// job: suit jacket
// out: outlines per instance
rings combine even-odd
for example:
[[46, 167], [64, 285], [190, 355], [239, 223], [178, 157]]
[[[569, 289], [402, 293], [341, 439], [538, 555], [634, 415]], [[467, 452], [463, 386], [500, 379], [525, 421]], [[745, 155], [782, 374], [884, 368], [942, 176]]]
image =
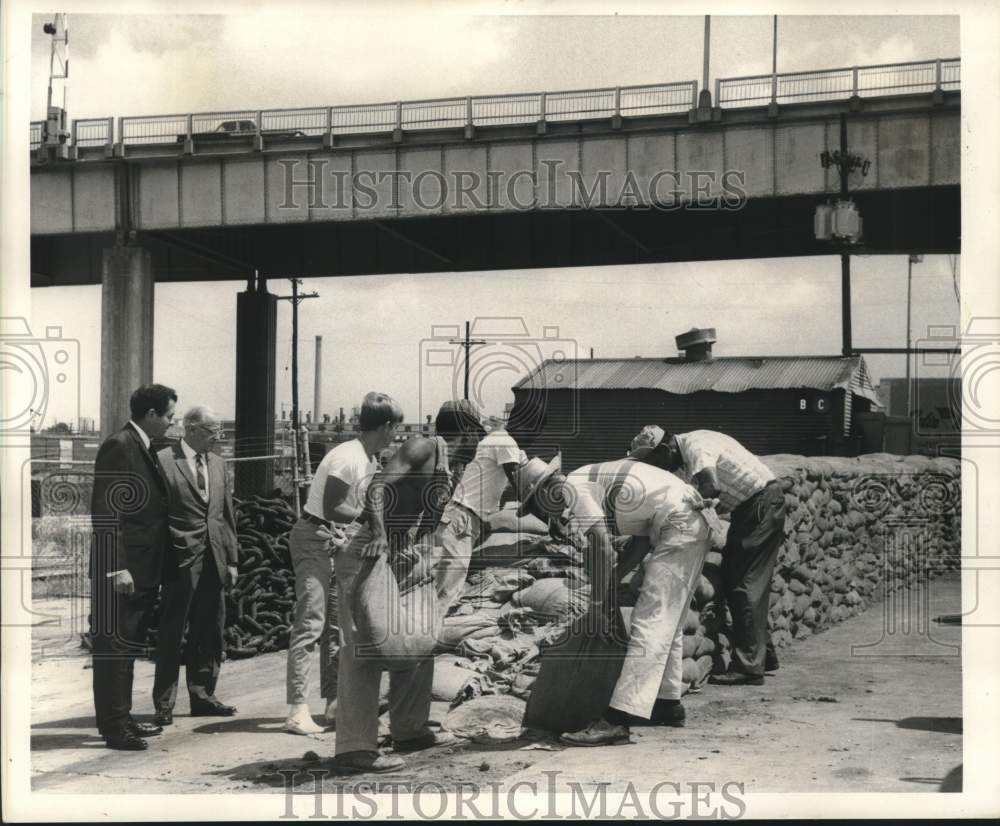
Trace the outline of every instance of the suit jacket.
[[96, 457], [91, 504], [91, 513], [95, 542], [91, 557], [91, 576], [103, 576], [112, 571], [127, 569], [131, 574], [137, 588], [155, 588], [161, 583], [164, 555], [169, 541], [166, 481], [152, 452], [146, 448], [134, 427], [128, 425], [112, 434], [103, 442]]
[[198, 491], [197, 483], [179, 441], [176, 445], [161, 450], [158, 455], [167, 483], [169, 498], [169, 523], [171, 546], [166, 569], [191, 567], [204, 553], [210, 546], [221, 580], [225, 582], [226, 565], [236, 565], [238, 561], [238, 547], [234, 510], [223, 460], [214, 453], [204, 454], [209, 498], [207, 506]]

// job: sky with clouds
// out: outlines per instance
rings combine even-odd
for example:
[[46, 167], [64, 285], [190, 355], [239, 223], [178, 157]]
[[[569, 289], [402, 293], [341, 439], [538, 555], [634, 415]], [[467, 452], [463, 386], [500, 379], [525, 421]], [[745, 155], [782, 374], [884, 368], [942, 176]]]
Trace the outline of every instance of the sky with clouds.
[[[70, 118], [324, 105], [639, 84], [701, 78], [703, 17], [492, 17], [445, 14], [432, 19], [405, 15], [287, 15], [264, 13], [233, 16], [71, 15]], [[596, 356], [673, 355], [674, 335], [696, 325], [718, 328], [718, 355], [827, 354], [840, 352], [839, 259], [833, 257], [487, 273], [318, 279], [304, 283], [322, 297], [302, 304], [300, 359], [303, 410], [311, 408], [313, 336], [324, 336], [324, 409], [351, 408], [366, 390], [378, 387], [399, 397], [410, 417], [432, 411], [451, 390], [451, 378], [420, 371], [421, 345], [433, 326], [489, 316], [522, 316], [530, 331], [553, 325], [585, 356], [593, 346]], [[198, 285], [157, 284], [154, 348], [155, 379], [178, 387], [182, 406], [208, 402], [229, 417], [234, 406], [235, 296], [242, 283]], [[778, 70], [793, 71], [958, 56], [958, 17], [788, 17], [778, 18]], [[855, 343], [859, 346], [901, 346], [905, 343], [907, 262], [903, 256], [854, 258]], [[57, 325], [81, 341], [83, 416], [98, 416], [100, 289], [95, 287], [32, 290], [34, 326]], [[770, 72], [772, 17], [712, 17], [711, 78]], [[947, 256], [930, 256], [914, 268], [913, 330], [960, 321], [954, 285], [956, 262]], [[41, 118], [44, 110], [49, 45], [38, 18], [32, 34], [32, 117]], [[290, 310], [285, 302], [279, 310], [277, 401], [289, 402]], [[482, 387], [488, 411], [500, 410], [518, 376], [499, 370]], [[904, 374], [902, 357], [869, 357], [875, 377]], [[68, 409], [65, 401], [53, 397], [49, 419]]]

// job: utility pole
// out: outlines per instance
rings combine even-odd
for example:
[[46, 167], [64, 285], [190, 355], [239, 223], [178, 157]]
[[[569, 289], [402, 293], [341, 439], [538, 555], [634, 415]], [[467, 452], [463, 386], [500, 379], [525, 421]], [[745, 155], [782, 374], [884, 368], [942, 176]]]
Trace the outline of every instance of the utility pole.
[[777, 27], [778, 15], [773, 15], [772, 60], [772, 75], [777, 75]]
[[907, 412], [908, 418], [913, 412], [913, 397], [911, 377], [911, 307], [912, 285], [912, 268], [914, 263], [919, 263], [923, 261], [923, 255], [911, 254], [908, 257], [907, 303], [906, 348], [907, 346], [906, 363]]
[[474, 340], [470, 338], [470, 321], [465, 321], [465, 335], [464, 339], [450, 339], [449, 343], [462, 345], [465, 351], [464, 364], [464, 399], [469, 400], [470, 359], [470, 352], [473, 345], [487, 344], [487, 340], [476, 339]]
[[[710, 15], [705, 15], [704, 30], [703, 68], [703, 79], [702, 90], [709, 90], [709, 60], [710, 38]], [[715, 105], [719, 105], [717, 101]]]
[[[300, 485], [301, 439], [299, 431], [298, 368], [298, 307], [302, 300], [319, 297], [317, 292], [299, 294], [298, 289], [301, 279], [291, 277], [292, 291], [292, 296], [277, 296], [278, 300], [290, 300], [292, 304], [292, 398], [291, 421], [294, 454], [293, 469], [294, 504], [296, 514], [300, 514]], [[307, 473], [308, 477], [308, 464], [306, 464]]]
[[[845, 247], [842, 251], [841, 256], [842, 291], [842, 355], [847, 356], [853, 355], [852, 336], [851, 303], [851, 281], [850, 257]], [[841, 162], [839, 167], [840, 177], [840, 197], [846, 200], [848, 196], [848, 180], [849, 168], [847, 150], [847, 125], [846, 114], [840, 113], [840, 150]]]

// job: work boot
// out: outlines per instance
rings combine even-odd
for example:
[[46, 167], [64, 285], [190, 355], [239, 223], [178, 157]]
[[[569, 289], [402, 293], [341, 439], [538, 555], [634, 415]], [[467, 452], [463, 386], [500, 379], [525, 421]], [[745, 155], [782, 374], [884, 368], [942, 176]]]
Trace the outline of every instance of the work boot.
[[651, 717], [651, 722], [655, 725], [677, 727], [684, 727], [686, 719], [686, 712], [680, 700], [658, 699], [655, 702]]
[[610, 722], [603, 717], [598, 719], [582, 730], [575, 732], [561, 734], [559, 741], [570, 746], [592, 747], [625, 744], [630, 743], [630, 735], [629, 728], [625, 725]]
[[403, 768], [407, 763], [401, 758], [389, 755], [384, 755], [376, 751], [355, 751], [342, 754], [336, 756], [334, 762], [335, 770], [341, 773], [383, 773], [395, 771]]
[[779, 662], [774, 648], [772, 645], [768, 644], [766, 651], [765, 664], [765, 672], [772, 672], [779, 669]]
[[301, 704], [294, 704], [289, 707], [289, 713], [284, 726], [285, 731], [295, 734], [301, 735], [305, 735], [322, 733], [325, 730], [313, 721], [308, 704], [303, 703]]

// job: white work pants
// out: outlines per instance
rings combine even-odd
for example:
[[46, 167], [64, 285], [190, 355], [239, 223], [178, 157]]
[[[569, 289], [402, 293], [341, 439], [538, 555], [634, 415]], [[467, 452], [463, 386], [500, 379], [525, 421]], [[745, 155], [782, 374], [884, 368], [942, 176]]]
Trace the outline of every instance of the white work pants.
[[680, 700], [682, 693], [683, 628], [693, 590], [696, 586], [710, 545], [710, 533], [707, 523], [700, 513], [692, 511], [688, 514], [674, 514], [669, 521], [655, 528], [650, 538], [653, 548], [644, 560], [644, 577], [639, 596], [631, 615], [629, 644], [623, 667], [610, 704], [614, 708], [649, 720], [656, 699]]

